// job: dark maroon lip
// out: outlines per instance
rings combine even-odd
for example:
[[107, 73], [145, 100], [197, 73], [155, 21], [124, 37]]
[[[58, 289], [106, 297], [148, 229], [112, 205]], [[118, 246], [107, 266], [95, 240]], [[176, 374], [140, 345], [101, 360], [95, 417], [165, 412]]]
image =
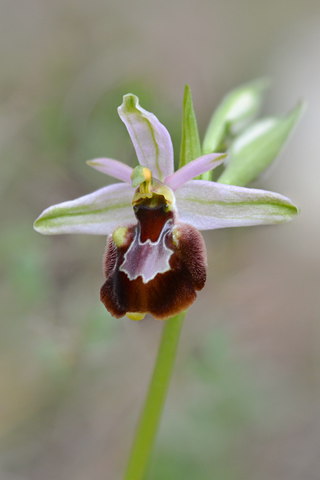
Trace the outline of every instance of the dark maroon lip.
[[[109, 236], [104, 266], [106, 280], [101, 289], [101, 300], [110, 313], [117, 318], [123, 317], [127, 312], [150, 313], [157, 319], [162, 320], [173, 316], [189, 308], [198, 296], [196, 292], [202, 289], [206, 280], [206, 251], [202, 236], [195, 228], [188, 224], [172, 221], [167, 222], [165, 228], [169, 228], [165, 236], [165, 244], [172, 252], [170, 258], [168, 270], [162, 273], [155, 273], [154, 277], [145, 283], [141, 275], [131, 280], [125, 272], [120, 269], [123, 264], [126, 253], [130, 247], [141, 224], [129, 227], [126, 236], [125, 242], [121, 247], [117, 248], [112, 239], [112, 235]], [[173, 228], [178, 240], [173, 241]], [[144, 246], [142, 245], [141, 252], [136, 254], [143, 254]]]

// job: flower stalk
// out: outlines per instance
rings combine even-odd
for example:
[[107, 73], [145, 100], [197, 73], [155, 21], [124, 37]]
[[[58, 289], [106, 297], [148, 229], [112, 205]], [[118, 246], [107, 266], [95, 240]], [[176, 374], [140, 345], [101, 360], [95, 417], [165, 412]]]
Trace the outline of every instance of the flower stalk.
[[162, 335], [154, 370], [145, 402], [136, 432], [132, 448], [124, 478], [124, 480], [143, 480], [145, 479], [162, 413], [174, 366], [182, 325], [186, 312], [183, 312], [168, 320], [164, 324]]

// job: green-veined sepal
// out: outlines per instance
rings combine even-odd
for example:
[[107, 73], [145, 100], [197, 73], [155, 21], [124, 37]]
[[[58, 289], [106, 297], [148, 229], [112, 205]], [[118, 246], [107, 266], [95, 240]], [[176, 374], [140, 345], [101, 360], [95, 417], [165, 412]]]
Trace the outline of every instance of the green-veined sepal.
[[74, 233], [79, 233], [101, 235], [108, 235], [119, 225], [125, 226], [135, 223], [135, 219], [131, 203], [134, 190], [129, 184], [119, 183], [105, 187], [94, 192], [74, 200], [61, 203], [47, 208], [37, 219], [34, 224], [35, 230], [43, 234], [48, 235]]

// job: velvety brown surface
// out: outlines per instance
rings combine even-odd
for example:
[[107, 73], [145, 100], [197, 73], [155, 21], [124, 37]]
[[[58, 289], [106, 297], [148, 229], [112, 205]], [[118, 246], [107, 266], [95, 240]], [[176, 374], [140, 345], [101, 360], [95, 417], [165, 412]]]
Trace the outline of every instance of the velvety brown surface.
[[131, 281], [125, 273], [119, 270], [125, 255], [135, 234], [136, 227], [129, 227], [125, 243], [121, 248], [116, 247], [111, 236], [109, 237], [105, 259], [105, 274], [107, 279], [101, 289], [101, 300], [112, 315], [118, 318], [122, 317], [128, 312], [149, 312], [157, 319], [165, 319], [185, 310], [196, 300], [196, 290], [201, 290], [205, 284], [206, 276], [206, 252], [204, 242], [200, 233], [194, 227], [179, 222], [176, 227], [179, 235], [178, 247], [173, 241], [171, 231], [166, 237], [166, 246], [174, 251], [170, 259], [171, 270], [157, 275], [147, 283], [143, 283], [141, 276]]

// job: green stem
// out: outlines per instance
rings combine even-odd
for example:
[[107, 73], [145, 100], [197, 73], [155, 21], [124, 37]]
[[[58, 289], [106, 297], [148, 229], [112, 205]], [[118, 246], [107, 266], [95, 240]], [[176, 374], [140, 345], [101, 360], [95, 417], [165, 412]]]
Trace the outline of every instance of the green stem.
[[149, 463], [153, 447], [169, 385], [174, 365], [181, 330], [186, 311], [165, 322], [157, 358], [149, 388], [136, 433], [124, 480], [144, 480]]

